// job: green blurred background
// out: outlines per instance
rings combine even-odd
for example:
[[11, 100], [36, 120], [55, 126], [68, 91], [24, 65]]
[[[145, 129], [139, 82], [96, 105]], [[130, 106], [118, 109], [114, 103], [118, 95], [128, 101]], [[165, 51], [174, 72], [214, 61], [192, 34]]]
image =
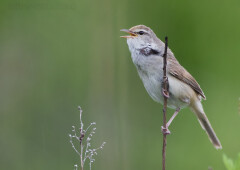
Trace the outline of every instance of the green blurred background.
[[[226, 153], [229, 157], [235, 158], [240, 150], [240, 115], [239, 111], [240, 83], [240, 21], [240, 1], [234, 0], [206, 0], [196, 1], [188, 0], [184, 1], [142, 0], [123, 1], [101, 0], [42, 0], [0, 0], [0, 7], [0, 169], [38, 170], [47, 169], [73, 169], [73, 165], [78, 162], [78, 157], [71, 147], [68, 135], [71, 131], [71, 125], [78, 125], [79, 115], [77, 106], [82, 105], [85, 124], [95, 121], [97, 125], [97, 133], [94, 138], [92, 146], [99, 146], [103, 140], [108, 142], [96, 158], [93, 169], [104, 170], [122, 170], [161, 169], [161, 159], [162, 137], [161, 133], [162, 117], [162, 106], [156, 103], [149, 97], [142, 84], [132, 63], [126, 41], [118, 37], [123, 34], [118, 30], [140, 24], [150, 26], [160, 38], [169, 37], [169, 45], [179, 61], [198, 81], [207, 97], [207, 101], [203, 102], [205, 110], [223, 146], [223, 151], [216, 151], [201, 128], [195, 116], [187, 109], [183, 109], [170, 128], [172, 135], [168, 136], [167, 155], [167, 170], [184, 169], [204, 170], [210, 166], [217, 170], [225, 170], [222, 160], [222, 154]], [[168, 110], [168, 119], [174, 111]]]

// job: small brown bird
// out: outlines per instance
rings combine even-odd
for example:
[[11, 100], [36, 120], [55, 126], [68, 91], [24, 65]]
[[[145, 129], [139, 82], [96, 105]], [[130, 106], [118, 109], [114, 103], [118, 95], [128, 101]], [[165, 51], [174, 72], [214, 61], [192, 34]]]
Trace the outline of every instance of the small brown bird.
[[[121, 30], [130, 34], [127, 36], [120, 36], [123, 38], [127, 38], [127, 44], [128, 44], [132, 59], [137, 69], [139, 75], [143, 83], [145, 88], [152, 99], [159, 103], [163, 104], [165, 92], [164, 94], [163, 89], [163, 57], [165, 44], [160, 40], [150, 28], [143, 25], [139, 25], [133, 27], [129, 29], [123, 29]], [[201, 98], [206, 99], [205, 95], [197, 82], [190, 73], [187, 72], [179, 63], [170, 49], [167, 49], [167, 75], [169, 83], [169, 90], [168, 107], [175, 109], [176, 111], [171, 118], [167, 124], [168, 128], [172, 121], [178, 113], [182, 108], [188, 107], [194, 112], [198, 119], [202, 127], [206, 132], [210, 140], [213, 144], [216, 149], [220, 149], [222, 148], [221, 144], [214, 131], [204, 111], [201, 102]], [[171, 133], [170, 132], [167, 128], [167, 133]]]

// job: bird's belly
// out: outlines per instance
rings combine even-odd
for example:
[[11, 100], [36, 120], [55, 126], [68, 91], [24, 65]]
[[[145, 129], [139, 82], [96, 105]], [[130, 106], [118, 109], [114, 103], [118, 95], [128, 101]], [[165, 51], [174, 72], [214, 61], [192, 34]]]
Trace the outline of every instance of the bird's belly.
[[[188, 87], [183, 84], [179, 83], [179, 79], [178, 81], [174, 79], [170, 78], [169, 79], [169, 97], [167, 103], [168, 107], [173, 108], [171, 109], [183, 108], [189, 105], [190, 101], [190, 98], [187, 94], [185, 97], [185, 92], [184, 92]], [[164, 103], [164, 98], [162, 94], [162, 76], [160, 75], [161, 76], [148, 75], [143, 73], [139, 73], [140, 76], [143, 82], [144, 86], [148, 93], [154, 101], [155, 101], [162, 104]]]
[[143, 82], [145, 88], [148, 93], [154, 101], [161, 103], [163, 103], [163, 97], [161, 93], [161, 80], [156, 78], [156, 76], [148, 76], [143, 74], [141, 75], [140, 73], [140, 76]]

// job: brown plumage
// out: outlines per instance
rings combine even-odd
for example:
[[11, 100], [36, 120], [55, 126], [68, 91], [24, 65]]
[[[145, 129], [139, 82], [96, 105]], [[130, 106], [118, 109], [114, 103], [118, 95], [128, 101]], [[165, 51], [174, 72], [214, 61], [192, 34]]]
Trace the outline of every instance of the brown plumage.
[[176, 57], [168, 57], [168, 66], [167, 68], [169, 73], [173, 76], [181, 81], [182, 81], [187, 84], [198, 94], [204, 99], [206, 99], [206, 98], [200, 86], [190, 73], [185, 70], [179, 63], [175, 58]]

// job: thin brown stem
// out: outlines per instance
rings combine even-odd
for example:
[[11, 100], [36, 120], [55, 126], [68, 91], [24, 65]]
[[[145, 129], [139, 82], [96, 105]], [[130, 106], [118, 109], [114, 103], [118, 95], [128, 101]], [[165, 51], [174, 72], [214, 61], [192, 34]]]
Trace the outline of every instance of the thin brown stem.
[[164, 99], [163, 112], [163, 128], [164, 126], [163, 136], [163, 140], [162, 157], [162, 170], [165, 170], [166, 153], [167, 136], [167, 133], [165, 133], [164, 132], [166, 132], [167, 128], [166, 123], [167, 125], [166, 117], [167, 105], [167, 101], [168, 97], [166, 96], [169, 96], [168, 89], [168, 78], [166, 74], [167, 58], [168, 39], [168, 37], [165, 37], [165, 49], [163, 57], [164, 58], [163, 67], [163, 87], [164, 93], [167, 95], [164, 95]]

